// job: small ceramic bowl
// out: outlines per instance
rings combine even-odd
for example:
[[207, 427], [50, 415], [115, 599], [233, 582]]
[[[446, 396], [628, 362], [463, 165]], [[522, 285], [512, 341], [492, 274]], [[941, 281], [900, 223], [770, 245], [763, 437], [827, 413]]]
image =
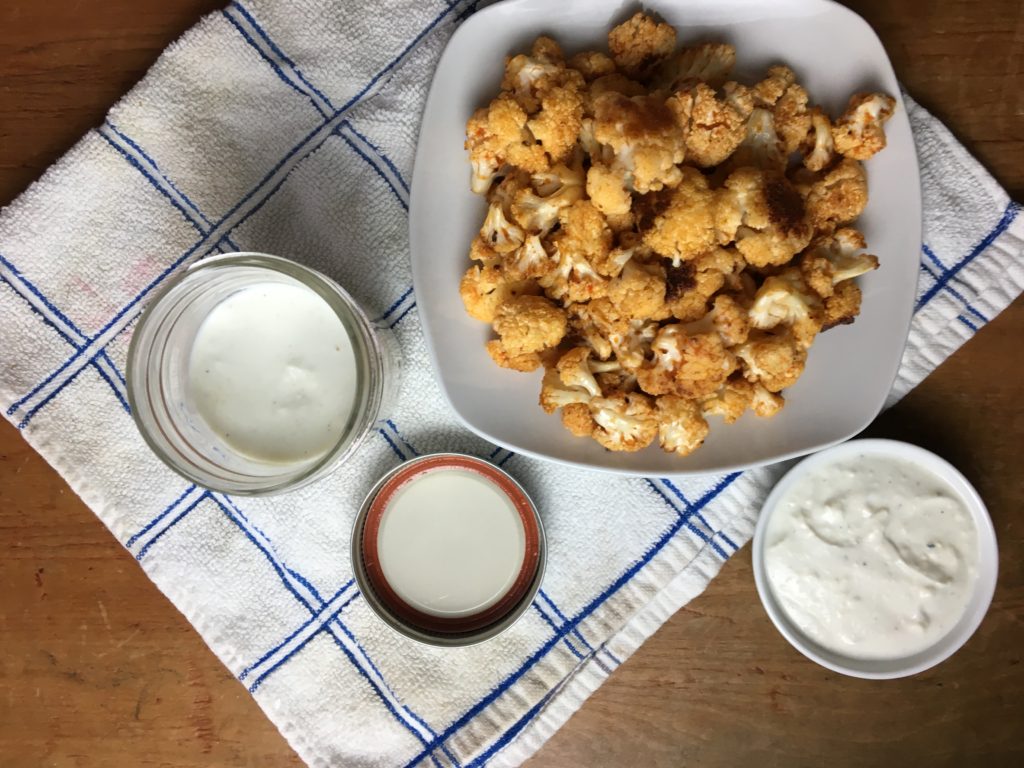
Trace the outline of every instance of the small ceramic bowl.
[[[920, 447], [897, 441], [881, 439], [865, 439], [847, 442], [806, 458], [789, 471], [770, 493], [763, 507], [753, 538], [752, 551], [755, 580], [759, 597], [772, 622], [790, 644], [808, 658], [829, 669], [850, 676], [872, 679], [887, 679], [911, 676], [939, 664], [961, 648], [978, 628], [990, 605], [997, 581], [998, 553], [995, 532], [985, 505], [975, 489], [957, 469], [940, 457]], [[799, 480], [836, 461], [860, 455], [886, 457], [909, 462], [945, 481], [962, 501], [976, 527], [978, 548], [977, 573], [972, 594], [958, 622], [932, 646], [912, 655], [895, 659], [863, 659], [846, 656], [823, 647], [805, 635], [790, 619], [773, 594], [765, 567], [765, 541], [768, 525], [780, 501]]]

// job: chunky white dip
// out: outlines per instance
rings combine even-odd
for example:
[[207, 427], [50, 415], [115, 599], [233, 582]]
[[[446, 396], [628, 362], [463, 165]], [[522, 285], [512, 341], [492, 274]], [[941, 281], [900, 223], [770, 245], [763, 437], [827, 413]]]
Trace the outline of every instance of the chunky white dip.
[[977, 574], [977, 534], [972, 517], [955, 491], [942, 479], [912, 463], [891, 457], [861, 456], [835, 461], [803, 476], [780, 500], [767, 524], [764, 548], [764, 563], [771, 591], [787, 615], [808, 637], [824, 647], [847, 656], [868, 659], [894, 659], [909, 656], [934, 644], [956, 624], [967, 606]]

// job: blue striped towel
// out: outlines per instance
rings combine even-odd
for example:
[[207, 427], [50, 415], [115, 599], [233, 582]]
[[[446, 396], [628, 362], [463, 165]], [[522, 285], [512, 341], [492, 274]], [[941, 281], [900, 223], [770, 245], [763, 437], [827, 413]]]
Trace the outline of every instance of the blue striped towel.
[[[389, 0], [386, 24], [357, 2], [245, 0], [205, 19], [166, 51], [145, 79], [33, 187], [0, 215], [0, 398], [6, 415], [65, 477], [254, 696], [301, 756], [312, 765], [458, 767], [520, 763], [540, 746], [629, 655], [674, 612], [702, 591], [727, 558], [750, 538], [760, 497], [772, 480], [771, 470], [675, 482], [599, 475], [530, 460], [484, 443], [456, 424], [430, 374], [410, 283], [405, 216], [418, 120], [434, 65], [453, 28], [476, 7], [472, 2]], [[348, 465], [316, 485], [272, 499], [238, 499], [185, 484], [146, 449], [127, 412], [124, 373], [127, 343], [141, 308], [164, 279], [209, 253], [255, 249], [295, 258], [334, 276], [399, 336], [406, 358], [406, 396]], [[409, 456], [442, 449], [487, 456], [523, 481], [544, 512], [550, 550], [547, 578], [532, 608], [511, 631], [482, 645], [453, 651], [423, 647], [394, 634], [373, 616], [352, 581], [346, 546], [356, 506], [377, 477]], [[917, 315], [892, 400], [898, 399], [1008, 304], [1024, 287], [1020, 210], [935, 119], [908, 100], [922, 164], [926, 217]]]

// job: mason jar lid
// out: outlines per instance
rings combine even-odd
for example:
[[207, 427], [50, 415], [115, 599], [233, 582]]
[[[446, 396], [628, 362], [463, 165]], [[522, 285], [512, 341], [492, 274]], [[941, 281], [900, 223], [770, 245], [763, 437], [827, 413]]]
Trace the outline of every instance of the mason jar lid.
[[384, 621], [407, 636], [435, 645], [467, 645], [492, 637], [507, 628], [525, 611], [540, 585], [544, 561], [544, 536], [537, 511], [524, 490], [505, 472], [483, 460], [459, 454], [433, 454], [412, 460], [387, 473], [368, 495], [356, 523], [352, 542], [354, 571], [369, 604]]

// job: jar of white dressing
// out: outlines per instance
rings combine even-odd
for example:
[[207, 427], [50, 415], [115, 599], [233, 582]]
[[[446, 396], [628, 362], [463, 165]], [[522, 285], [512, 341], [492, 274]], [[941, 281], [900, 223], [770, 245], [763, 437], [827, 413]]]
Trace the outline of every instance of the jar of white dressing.
[[283, 258], [257, 253], [237, 253], [209, 258], [192, 266], [167, 286], [145, 311], [134, 333], [128, 355], [128, 394], [133, 416], [144, 439], [167, 465], [199, 486], [236, 494], [268, 494], [303, 485], [327, 474], [354, 452], [394, 393], [398, 359], [396, 343], [373, 325], [351, 297], [338, 284], [320, 273]]
[[483, 460], [462, 454], [446, 453], [421, 456], [401, 464], [381, 478], [368, 495], [355, 522], [351, 543], [353, 569], [362, 594], [376, 615], [398, 632], [422, 643], [450, 647], [476, 644], [508, 630], [527, 610], [539, 588], [545, 571], [546, 547], [540, 515], [525, 491], [509, 474]]

